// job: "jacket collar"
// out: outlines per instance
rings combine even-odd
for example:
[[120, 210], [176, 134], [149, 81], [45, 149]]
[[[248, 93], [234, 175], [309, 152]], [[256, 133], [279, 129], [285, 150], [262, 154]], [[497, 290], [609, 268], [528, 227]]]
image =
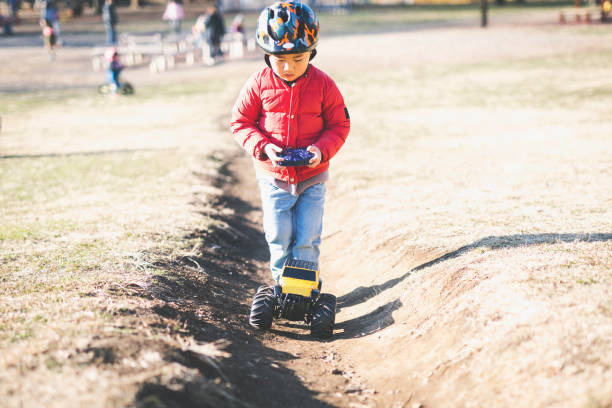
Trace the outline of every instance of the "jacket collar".
[[308, 76], [311, 66], [311, 64], [308, 64], [308, 66], [305, 72], [299, 77], [292, 81], [287, 81], [283, 79], [279, 76], [270, 68], [274, 76], [284, 83], [288, 86], [291, 87], [295, 83], [299, 81]]

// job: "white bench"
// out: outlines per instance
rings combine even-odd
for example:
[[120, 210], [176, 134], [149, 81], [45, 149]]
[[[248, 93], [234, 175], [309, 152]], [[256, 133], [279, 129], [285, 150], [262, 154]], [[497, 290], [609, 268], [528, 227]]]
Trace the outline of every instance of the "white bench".
[[574, 22], [580, 22], [583, 20], [588, 23], [593, 21], [593, 17], [597, 18], [601, 18], [602, 14], [601, 7], [591, 6], [589, 7], [573, 7], [561, 9], [559, 13], [559, 23], [563, 24], [569, 20], [565, 16], [574, 16]]
[[185, 61], [187, 65], [193, 65], [195, 62], [195, 54], [194, 39], [191, 34], [178, 37], [171, 37], [162, 41], [162, 45], [160, 51], [156, 54], [152, 56], [149, 65], [150, 72], [161, 72], [166, 70], [175, 68], [176, 64], [176, 59], [184, 57]]
[[[129, 66], [147, 62], [151, 73], [161, 72], [176, 68], [177, 60], [183, 59], [188, 66], [194, 65], [198, 59], [205, 64], [209, 59], [210, 50], [207, 43], [203, 41], [200, 47], [196, 48], [193, 34], [173, 35], [163, 38], [161, 34], [140, 34], [124, 33], [120, 37], [117, 49], [123, 64]], [[229, 59], [238, 59], [243, 58], [247, 51], [255, 51], [255, 41], [251, 39], [247, 40], [239, 33], [229, 33], [224, 36], [221, 45], [221, 49]], [[91, 54], [93, 71], [99, 71], [105, 67], [104, 53], [108, 47], [98, 46], [93, 49]]]
[[[118, 43], [117, 50], [124, 65], [129, 66], [139, 64], [152, 55], [158, 54], [162, 52], [162, 38], [160, 34], [148, 35], [137, 35], [126, 33], [121, 35]], [[93, 71], [98, 71], [105, 66], [104, 53], [110, 46], [95, 46], [91, 53], [92, 65]]]

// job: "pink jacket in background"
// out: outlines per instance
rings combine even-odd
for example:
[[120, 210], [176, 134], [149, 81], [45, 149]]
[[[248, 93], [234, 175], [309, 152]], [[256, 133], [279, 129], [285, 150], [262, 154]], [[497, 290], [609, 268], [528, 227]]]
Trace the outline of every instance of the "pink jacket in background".
[[175, 2], [169, 2], [166, 8], [163, 16], [163, 20], [182, 20], [184, 17], [184, 11], [182, 5], [179, 4]]

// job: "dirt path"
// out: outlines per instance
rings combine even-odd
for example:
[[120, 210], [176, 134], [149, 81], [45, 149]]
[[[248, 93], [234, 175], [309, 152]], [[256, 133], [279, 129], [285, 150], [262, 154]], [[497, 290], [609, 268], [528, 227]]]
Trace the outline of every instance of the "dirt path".
[[227, 281], [228, 286], [239, 293], [229, 315], [235, 319], [234, 325], [243, 329], [241, 336], [234, 335], [234, 344], [244, 343], [245, 347], [237, 347], [235, 356], [238, 363], [235, 367], [240, 393], [257, 406], [291, 406], [300, 400], [300, 406], [309, 407], [344, 406], [359, 405], [368, 399], [357, 375], [346, 360], [339, 354], [333, 341], [317, 341], [310, 336], [309, 328], [306, 324], [287, 322], [276, 322], [268, 333], [252, 330], [248, 325], [248, 314], [254, 290], [259, 284], [269, 284], [268, 252], [260, 225], [261, 219], [259, 195], [250, 160], [241, 154], [236, 159], [229, 162], [226, 175], [233, 181], [227, 186], [225, 199], [218, 203], [225, 208], [230, 208], [236, 213], [236, 220], [228, 222], [242, 235], [238, 240], [226, 242], [237, 247], [240, 257], [226, 266], [237, 271], [249, 265], [248, 271], [256, 271], [254, 276], [239, 275], [237, 280]]
[[[325, 342], [317, 341], [311, 337], [307, 326], [281, 323], [268, 332], [254, 331], [248, 324], [250, 303], [256, 287], [268, 281], [267, 250], [260, 224], [259, 198], [249, 159], [235, 151], [217, 180], [206, 179], [201, 182], [222, 188], [224, 192], [206, 207], [221, 211], [210, 211], [210, 215], [230, 228], [209, 231], [195, 231], [194, 235], [215, 243], [213, 249], [205, 250], [196, 257], [163, 267], [171, 269], [178, 282], [159, 278], [145, 288], [133, 288], [132, 296], [151, 296], [164, 302], [154, 311], [170, 321], [178, 321], [200, 341], [228, 340], [230, 344], [223, 350], [230, 354], [222, 359], [218, 370], [210, 365], [194, 363], [193, 354], [176, 355], [176, 351], [166, 353], [166, 357], [196, 368], [205, 376], [226, 380], [227, 392], [218, 398], [223, 406], [261, 406], [280, 407], [295, 406], [297, 400], [301, 407], [359, 406], [369, 398], [349, 363], [339, 354], [333, 341]], [[208, 406], [209, 398], [202, 398], [197, 387], [186, 378], [179, 392], [157, 384], [146, 383], [136, 395], [136, 406], [146, 406], [154, 400], [165, 406], [196, 407]], [[208, 272], [208, 280], [203, 284], [198, 272], [190, 271], [188, 263], [195, 261]], [[120, 358], [121, 347], [108, 340], [100, 350], [116, 350], [113, 360]], [[147, 319], [147, 313], [143, 313], [139, 318]], [[126, 348], [144, 347], [134, 344]]]

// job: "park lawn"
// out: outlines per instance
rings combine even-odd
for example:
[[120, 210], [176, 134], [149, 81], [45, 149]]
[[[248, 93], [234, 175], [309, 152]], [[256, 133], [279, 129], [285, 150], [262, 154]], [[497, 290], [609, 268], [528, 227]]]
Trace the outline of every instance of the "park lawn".
[[[610, 365], [612, 257], [612, 148], [611, 129], [612, 84], [606, 72], [612, 63], [612, 31], [599, 25], [588, 36], [586, 28], [547, 25], [542, 27], [493, 27], [485, 32], [455, 28], [393, 35], [359, 36], [353, 43], [345, 38], [346, 52], [332, 57], [345, 60], [329, 67], [342, 90], [352, 118], [351, 136], [333, 163], [322, 263], [342, 307], [341, 317], [337, 322], [351, 340], [339, 348], [342, 354], [351, 354], [354, 365], [373, 389], [393, 387], [399, 395], [382, 399], [389, 405], [396, 401], [422, 402], [426, 406], [443, 406], [451, 400], [458, 406], [536, 406], [560, 404], [564, 406], [606, 406], [611, 400]], [[367, 50], [368, 64], [356, 57], [358, 49]], [[328, 64], [323, 43], [318, 58]]]
[[[136, 97], [112, 102], [91, 92], [69, 91], [52, 93], [50, 98], [36, 92], [19, 96], [3, 114], [2, 145], [0, 164], [0, 296], [0, 357], [1, 396], [11, 396], [9, 406], [44, 402], [54, 394], [59, 405], [69, 401], [104, 406], [130, 403], [142, 381], [168, 370], [171, 363], [155, 360], [145, 376], [134, 376], [138, 366], [122, 380], [99, 380], [112, 377], [112, 369], [105, 370], [103, 353], [92, 345], [97, 339], [113, 339], [129, 347], [130, 342], [152, 340], [182, 332], [181, 325], [172, 320], [152, 334], [147, 323], [158, 299], [137, 295], [157, 276], [172, 281], [176, 279], [177, 259], [189, 258], [203, 246], [213, 244], [192, 233], [196, 229], [204, 230], [217, 223], [205, 202], [221, 192], [204, 181], [215, 174], [223, 163], [220, 149], [224, 144], [216, 121], [197, 121], [195, 114], [202, 108], [213, 117], [223, 114], [213, 104], [225, 90], [222, 82], [199, 84], [178, 84], [140, 89]], [[49, 393], [46, 387], [81, 377], [92, 370], [99, 370], [99, 374], [73, 388], [61, 388]], [[196, 261], [189, 266], [201, 274], [202, 283], [208, 278]], [[139, 310], [138, 321], [134, 321], [134, 310]], [[169, 264], [176, 265], [169, 274]]]
[[[446, 322], [455, 321], [452, 307], [437, 315], [426, 294], [448, 293], [437, 287], [448, 270], [455, 271], [450, 287], [460, 287], [474, 267], [483, 275], [504, 277], [502, 271], [515, 271], [511, 284], [538, 294], [542, 302], [581, 300], [587, 309], [562, 309], [564, 318], [584, 317], [584, 323], [605, 324], [609, 312], [611, 212], [609, 114], [612, 98], [607, 72], [612, 60], [609, 46], [585, 46], [584, 39], [596, 37], [581, 27], [532, 27], [518, 54], [494, 53], [515, 38], [519, 30], [495, 29], [486, 33], [485, 50], [472, 56], [466, 44], [484, 38], [471, 30], [430, 31], [405, 38], [403, 16], [390, 13], [384, 15], [399, 31], [359, 37], [356, 48], [349, 37], [331, 37], [322, 43], [316, 60], [339, 84], [352, 117], [351, 138], [334, 161], [329, 189], [323, 263], [331, 276], [325, 282], [340, 296], [354, 287], [399, 282], [392, 290], [380, 291], [356, 311], [346, 306], [341, 319], [358, 319], [380, 309], [378, 302], [404, 306], [394, 310], [394, 320], [416, 328], [414, 304]], [[13, 396], [9, 403], [18, 407], [26, 389], [34, 389], [31, 401], [40, 401], [53, 394], [31, 384], [60, 385], [68, 378], [86, 378], [73, 389], [62, 389], [61, 401], [84, 401], [91, 405], [127, 404], [144, 378], [136, 375], [144, 366], [133, 366], [122, 386], [110, 379], [115, 373], [102, 346], [90, 347], [101, 338], [157, 340], [183, 332], [175, 320], [160, 321], [155, 331], [136, 320], [160, 303], [152, 299], [129, 295], [156, 275], [173, 279], [167, 264], [188, 257], [210, 243], [189, 237], [195, 229], [211, 227], [215, 220], [194, 211], [193, 200], [202, 203], [219, 191], [203, 184], [198, 176], [215, 173], [228, 159], [221, 151], [231, 144], [226, 125], [234, 95], [250, 73], [245, 70], [232, 79], [138, 88], [136, 96], [113, 104], [82, 91], [24, 94], [17, 98], [0, 96], [4, 111], [0, 168], [0, 278], [3, 286], [0, 301], [0, 373], [11, 381], [0, 381], [0, 395]], [[607, 364], [604, 341], [585, 344], [578, 329], [568, 341], [590, 359], [586, 347], [602, 353], [599, 360], [589, 360], [573, 378], [581, 379]], [[143, 353], [139, 361], [155, 367], [148, 374], [168, 379], [187, 374]], [[361, 359], [380, 362], [367, 353], [357, 355], [347, 346], [345, 356], [352, 356], [360, 373], [372, 372], [373, 382], [395, 372], [382, 373]], [[359, 32], [364, 14], [322, 16], [322, 22], [344, 21], [344, 31]], [[411, 279], [410, 269], [449, 252], [458, 255]], [[570, 39], [568, 50], [538, 47], [539, 37]], [[594, 382], [579, 390], [605, 402], [605, 397], [592, 390], [604, 376], [591, 375]], [[597, 44], [610, 44], [611, 32], [597, 26]], [[409, 45], [407, 54], [397, 53], [393, 39]], [[378, 352], [375, 339], [363, 336], [369, 351]], [[560, 279], [566, 298], [555, 298]], [[374, 332], [385, 322], [374, 314]], [[396, 339], [394, 347], [417, 349]], [[434, 372], [431, 384], [446, 384]], [[435, 390], [421, 390], [435, 402]], [[496, 353], [481, 361], [495, 363]], [[486, 293], [476, 299], [498, 299]]]
[[[365, 6], [348, 9], [334, 8], [317, 10], [322, 34], [327, 35], [361, 34], [400, 31], [413, 28], [444, 24], [462, 24], [471, 23], [476, 25], [480, 24], [480, 3], [459, 5], [425, 5], [370, 7]], [[502, 21], [509, 17], [519, 21], [524, 17], [530, 18], [548, 16], [552, 18], [552, 22], [556, 22], [558, 9], [570, 6], [568, 1], [549, 1], [529, 2], [523, 6], [511, 2], [503, 6], [489, 4], [489, 19], [493, 23], [498, 19]], [[126, 32], [134, 31], [165, 32], [169, 29], [167, 24], [153, 15], [145, 21], [128, 21], [121, 24], [121, 29]], [[254, 34], [259, 11], [248, 11], [243, 13], [244, 19], [244, 26], [247, 33]], [[190, 28], [197, 19], [189, 16], [182, 22], [183, 28]], [[227, 12], [225, 16], [226, 26], [230, 27], [236, 12]], [[129, 10], [129, 14], [138, 13]], [[151, 15], [151, 10], [146, 12]]]

